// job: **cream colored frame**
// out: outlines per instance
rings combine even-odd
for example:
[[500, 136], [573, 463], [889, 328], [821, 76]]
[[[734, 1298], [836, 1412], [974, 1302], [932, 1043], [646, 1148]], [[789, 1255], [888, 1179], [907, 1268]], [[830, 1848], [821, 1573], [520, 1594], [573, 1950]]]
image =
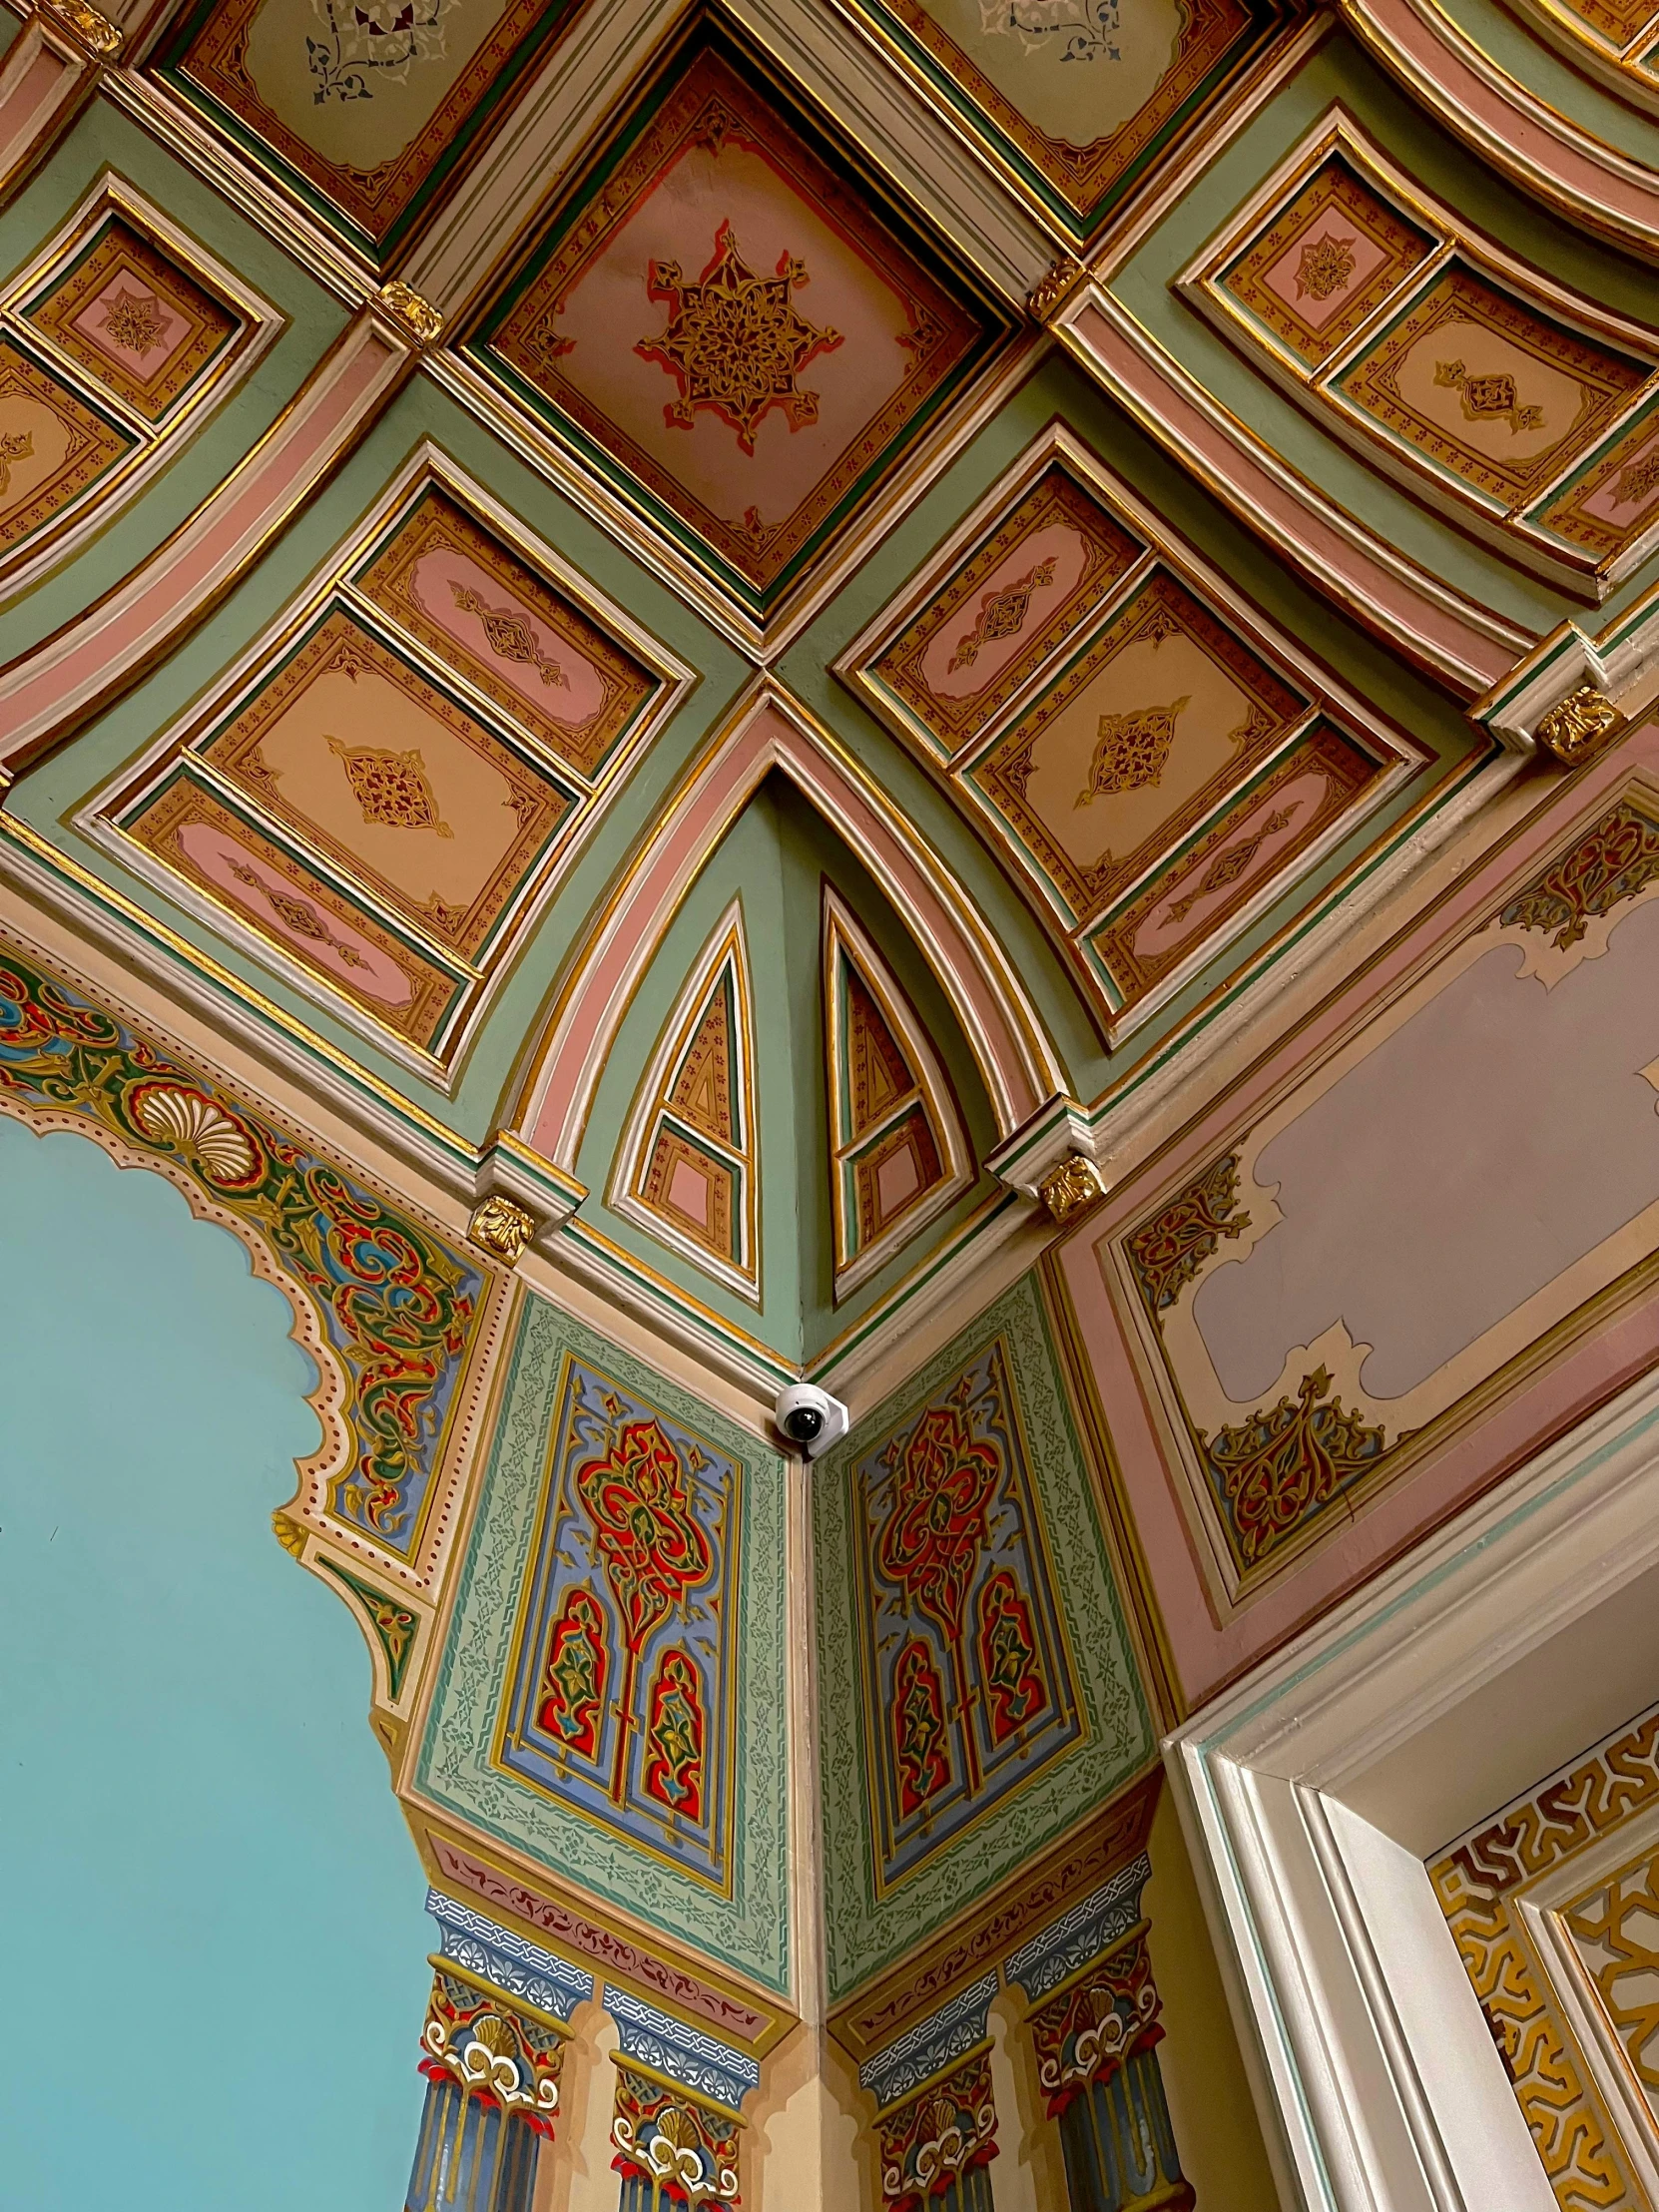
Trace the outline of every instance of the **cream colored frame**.
[[[76, 553], [174, 457], [183, 440], [231, 395], [287, 325], [287, 317], [110, 168], [105, 170], [50, 239], [0, 292], [0, 329], [49, 362], [55, 374], [118, 420], [136, 441], [128, 453], [42, 526], [0, 557], [0, 606]], [[242, 326], [163, 421], [152, 423], [62, 351], [50, 335], [19, 314], [19, 305], [67, 265], [108, 214], [121, 218], [232, 307]]]
[[[758, 1185], [759, 1153], [754, 1069], [753, 990], [741, 893], [723, 911], [669, 1012], [640, 1083], [616, 1155], [606, 1194], [606, 1205], [757, 1306], [761, 1304]], [[666, 1218], [645, 1203], [639, 1188], [649, 1165], [647, 1150], [663, 1112], [674, 1113], [665, 1100], [672, 1070], [693, 1041], [696, 1020], [719, 972], [730, 962], [734, 973], [739, 1015], [734, 1043], [739, 1063], [740, 1109], [747, 1150], [714, 1145], [740, 1181], [740, 1265], [724, 1265], [710, 1249], [678, 1233]], [[712, 1143], [705, 1132], [697, 1131], [699, 1142]]]
[[[1528, 520], [1597, 450], [1607, 448], [1659, 389], [1659, 329], [1643, 327], [1584, 300], [1525, 265], [1427, 193], [1389, 158], [1342, 105], [1336, 102], [1175, 279], [1175, 288], [1276, 383], [1367, 459], [1499, 550], [1560, 586], [1603, 598], [1659, 545], [1659, 512], [1622, 551], [1599, 562]], [[1427, 289], [1452, 260], [1461, 260], [1541, 313], [1648, 361], [1652, 374], [1624, 402], [1594, 445], [1575, 454], [1523, 502], [1507, 506], [1412, 453], [1340, 392], [1340, 377], [1372, 346], [1382, 327]], [[1222, 274], [1331, 154], [1340, 154], [1382, 199], [1438, 242], [1425, 259], [1406, 275], [1325, 361], [1311, 367], [1246, 312], [1221, 283]]]
[[[1354, 830], [1427, 756], [1259, 615], [1236, 590], [1063, 423], [1056, 419], [1020, 456], [912, 577], [902, 593], [853, 639], [832, 665], [833, 673], [916, 755], [998, 850], [1008, 854], [1035, 895], [1029, 899], [1101, 1013], [1114, 1046], [1149, 1018]], [[1193, 947], [1153, 988], [1123, 1008], [1089, 959], [1083, 941], [1107, 920], [1111, 908], [1075, 922], [966, 774], [1040, 696], [1059, 662], [1074, 659], [1108, 623], [1157, 562], [1165, 565], [1221, 610], [1260, 655], [1312, 696], [1312, 705], [1283, 739], [1276, 760], [1325, 712], [1342, 724], [1384, 764], [1382, 775], [1283, 871], [1269, 871], [1260, 888], [1212, 933], [1200, 936]], [[877, 679], [873, 667], [898, 636], [936, 596], [954, 569], [1055, 462], [1125, 519], [1149, 549], [1111, 586], [1098, 607], [1033, 674], [992, 720], [948, 756]], [[1167, 853], [1114, 896], [1112, 908], [1126, 904], [1168, 858]], [[1217, 803], [1217, 814], [1237, 793]]]
[[[828, 1127], [834, 1245], [834, 1298], [838, 1304], [966, 1191], [973, 1183], [972, 1155], [944, 1072], [907, 996], [842, 898], [826, 879], [822, 907], [822, 978], [829, 1105]], [[925, 1109], [945, 1155], [943, 1179], [918, 1204], [860, 1250], [853, 1250], [843, 1185], [843, 1164], [849, 1154], [863, 1149], [880, 1131], [881, 1124], [855, 1139], [842, 1140], [837, 1089], [846, 1043], [841, 1033], [836, 971], [843, 949], [911, 1061]]]
[[1645, 1378], [1204, 1709], [1164, 1746], [1286, 2205], [1335, 2212], [1553, 2212], [1557, 2209], [1422, 1861], [1650, 1703], [1659, 1668], [1659, 1382]]
[[[511, 972], [552, 894], [592, 835], [628, 771], [698, 681], [697, 673], [541, 540], [428, 439], [417, 447], [367, 514], [268, 628], [137, 757], [89, 799], [74, 817], [74, 828], [161, 891], [441, 1091], [452, 1093], [490, 1005]], [[579, 796], [553, 847], [518, 895], [517, 911], [484, 964], [465, 962], [435, 944], [423, 947], [466, 985], [436, 1053], [418, 1049], [250, 925], [168, 868], [108, 818], [117, 810], [131, 807], [202, 729], [229, 709], [237, 694], [337, 596], [372, 630], [384, 630], [418, 664], [427, 650], [402, 634], [382, 608], [354, 594], [348, 578], [369, 547], [431, 482], [497, 534], [534, 569], [542, 570], [659, 678], [659, 691], [594, 781], [586, 780], [445, 664], [441, 679], [487, 724], [508, 724], [518, 744]], [[326, 880], [332, 877], [395, 931], [418, 940], [419, 930], [388, 911], [294, 830], [280, 832]], [[193, 775], [220, 790], [210, 762], [194, 759]]]

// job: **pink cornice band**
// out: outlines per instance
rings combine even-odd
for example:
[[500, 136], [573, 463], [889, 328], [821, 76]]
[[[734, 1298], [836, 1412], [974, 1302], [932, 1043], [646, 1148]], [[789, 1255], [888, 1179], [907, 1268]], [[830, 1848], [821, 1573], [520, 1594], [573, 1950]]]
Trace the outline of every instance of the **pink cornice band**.
[[1063, 342], [1120, 403], [1219, 494], [1237, 516], [1279, 551], [1308, 581], [1466, 699], [1491, 687], [1533, 643], [1531, 634], [1489, 615], [1386, 549], [1352, 518], [1343, 516], [1250, 434], [1199, 396], [1097, 286], [1083, 287], [1054, 325]]
[[1343, 0], [1343, 15], [1372, 52], [1449, 130], [1530, 193], [1648, 260], [1659, 260], [1659, 174], [1626, 157], [1539, 100], [1474, 46], [1431, 0]]
[[355, 441], [400, 379], [411, 354], [365, 310], [348, 326], [271, 431], [185, 524], [116, 591], [0, 673], [0, 767], [14, 776], [130, 683], [183, 633], [199, 624]]
[[606, 1053], [644, 971], [697, 871], [769, 771], [779, 767], [812, 799], [868, 866], [928, 955], [976, 1054], [1002, 1137], [1011, 1134], [1066, 1084], [1061, 1065], [1003, 954], [937, 863], [875, 799], [860, 775], [819, 734], [802, 726], [774, 700], [766, 698], [741, 717], [682, 787], [600, 922], [586, 959], [556, 1008], [516, 1123], [544, 1157], [571, 1174]]

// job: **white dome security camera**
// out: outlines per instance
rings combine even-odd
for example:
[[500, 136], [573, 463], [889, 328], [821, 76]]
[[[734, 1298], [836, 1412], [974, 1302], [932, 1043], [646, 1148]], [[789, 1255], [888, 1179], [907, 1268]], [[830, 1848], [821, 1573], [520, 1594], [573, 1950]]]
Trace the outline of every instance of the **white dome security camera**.
[[785, 1387], [776, 1400], [775, 1417], [778, 1428], [811, 1461], [848, 1432], [849, 1411], [842, 1402], [813, 1384], [802, 1382]]

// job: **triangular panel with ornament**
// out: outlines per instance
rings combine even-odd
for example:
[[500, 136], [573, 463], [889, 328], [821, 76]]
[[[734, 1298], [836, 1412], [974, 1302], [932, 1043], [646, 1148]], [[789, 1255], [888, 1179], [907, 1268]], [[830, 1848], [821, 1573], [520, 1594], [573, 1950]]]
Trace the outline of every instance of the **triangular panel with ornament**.
[[835, 1296], [843, 1297], [972, 1184], [972, 1152], [943, 1067], [906, 993], [842, 898], [827, 880], [824, 887], [823, 942]]
[[755, 1148], [753, 994], [741, 903], [735, 899], [722, 915], [681, 990], [635, 1098], [611, 1181], [609, 1204], [751, 1301], [759, 1302], [757, 1162]]

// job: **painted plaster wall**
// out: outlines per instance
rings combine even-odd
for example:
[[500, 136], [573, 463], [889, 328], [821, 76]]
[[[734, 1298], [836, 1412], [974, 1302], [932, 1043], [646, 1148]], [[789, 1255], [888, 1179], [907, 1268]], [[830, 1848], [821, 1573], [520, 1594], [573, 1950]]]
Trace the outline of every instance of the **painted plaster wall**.
[[39, 2212], [80, 2212], [116, 2192], [131, 2212], [364, 2211], [400, 2202], [423, 2094], [414, 2063], [428, 1980], [424, 1881], [363, 1717], [370, 1677], [362, 1640], [342, 1607], [275, 1542], [270, 1512], [291, 1492], [293, 1458], [315, 1447], [308, 1359], [288, 1340], [288, 1309], [227, 1234], [193, 1219], [162, 1177], [120, 1170], [90, 1142], [0, 1124], [0, 1310], [13, 1386], [0, 1471], [0, 1833], [9, 2003], [0, 2030], [0, 2135], [6, 2143], [5, 2201]]

